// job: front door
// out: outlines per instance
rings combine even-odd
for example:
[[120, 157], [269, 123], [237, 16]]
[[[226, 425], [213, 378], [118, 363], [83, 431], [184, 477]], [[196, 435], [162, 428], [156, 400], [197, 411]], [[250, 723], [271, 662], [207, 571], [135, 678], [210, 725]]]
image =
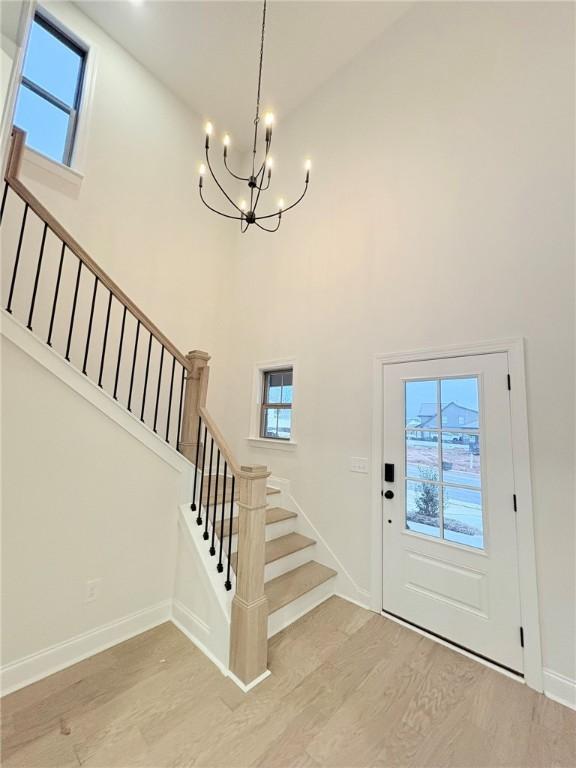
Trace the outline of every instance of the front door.
[[383, 610], [520, 674], [523, 670], [514, 489], [507, 353], [498, 353], [383, 365], [383, 570]]

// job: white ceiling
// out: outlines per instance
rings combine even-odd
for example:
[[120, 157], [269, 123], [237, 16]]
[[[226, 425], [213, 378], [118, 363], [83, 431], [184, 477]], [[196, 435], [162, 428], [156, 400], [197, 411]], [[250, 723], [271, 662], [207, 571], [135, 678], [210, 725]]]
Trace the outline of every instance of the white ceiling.
[[[246, 147], [249, 143], [254, 119], [262, 3], [256, 2], [145, 0], [140, 2], [99, 0], [80, 0], [76, 5], [191, 107], [200, 116], [213, 122], [218, 133], [229, 131], [236, 146]], [[379, 36], [410, 8], [410, 2], [393, 2], [272, 0], [268, 3], [262, 97], [262, 108], [274, 110], [278, 121], [284, 118], [326, 80]]]

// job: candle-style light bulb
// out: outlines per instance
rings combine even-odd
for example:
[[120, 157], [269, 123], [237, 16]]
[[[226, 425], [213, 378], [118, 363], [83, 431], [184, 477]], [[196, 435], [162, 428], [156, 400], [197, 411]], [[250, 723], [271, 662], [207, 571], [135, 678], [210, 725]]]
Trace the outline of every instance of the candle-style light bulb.
[[272, 170], [274, 163], [273, 158], [269, 157], [266, 161], [266, 167], [268, 171], [268, 179], [270, 179], [271, 178]]
[[282, 212], [285, 206], [285, 202], [283, 198], [280, 198], [278, 201], [278, 208], [280, 212]]
[[274, 122], [274, 117], [273, 113], [269, 112], [264, 115], [264, 121], [266, 128], [265, 140], [269, 144], [271, 140], [272, 131], [272, 127]]
[[310, 174], [311, 166], [311, 160], [308, 158], [305, 162], [304, 166], [306, 171], [306, 176], [305, 180], [307, 184], [308, 183]]
[[199, 187], [202, 188], [203, 186], [203, 178], [206, 172], [206, 167], [204, 163], [200, 163], [198, 170], [199, 176]]
[[205, 135], [206, 133], [205, 148], [208, 149], [209, 147], [209, 139], [213, 132], [213, 126], [211, 122], [207, 122], [205, 125]]
[[247, 206], [247, 204], [245, 200], [243, 198], [239, 203], [239, 207], [242, 212], [246, 212]]
[[230, 137], [228, 134], [224, 134], [223, 140], [224, 150], [223, 148], [224, 158], [227, 158], [228, 148], [230, 144]]

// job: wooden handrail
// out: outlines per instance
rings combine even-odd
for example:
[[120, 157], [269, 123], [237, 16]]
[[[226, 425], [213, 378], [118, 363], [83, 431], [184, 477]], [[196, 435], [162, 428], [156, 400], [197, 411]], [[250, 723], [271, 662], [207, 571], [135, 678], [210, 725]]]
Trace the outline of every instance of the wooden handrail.
[[12, 136], [12, 143], [9, 154], [5, 176], [5, 180], [9, 185], [50, 229], [82, 262], [117, 299], [157, 340], [166, 350], [172, 354], [185, 369], [189, 370], [190, 364], [187, 358], [160, 330], [147, 316], [123, 291], [110, 277], [89, 255], [72, 236], [18, 178], [20, 170], [26, 135], [21, 129], [14, 126]]
[[232, 452], [225, 439], [222, 433], [205, 407], [200, 407], [199, 412], [202, 420], [218, 447], [222, 456], [223, 456], [233, 474], [240, 478], [243, 474], [242, 467], [235, 461]]

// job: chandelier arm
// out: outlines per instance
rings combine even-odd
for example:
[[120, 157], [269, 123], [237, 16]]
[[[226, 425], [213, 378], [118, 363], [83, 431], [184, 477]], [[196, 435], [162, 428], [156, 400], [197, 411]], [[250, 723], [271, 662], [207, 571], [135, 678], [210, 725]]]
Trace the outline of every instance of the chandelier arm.
[[258, 227], [262, 230], [267, 232], [272, 233], [276, 232], [279, 228], [281, 223], [281, 214], [275, 214], [278, 215], [278, 222], [275, 228], [270, 229], [259, 224], [258, 221], [255, 222]]
[[[216, 177], [214, 173], [209, 159], [209, 153], [207, 147], [205, 151], [207, 165], [210, 171], [210, 173], [214, 181], [222, 193], [237, 211], [241, 212], [241, 210], [234, 202], [226, 192]], [[237, 218], [236, 216], [232, 218]]]
[[[306, 182], [304, 190], [300, 197], [296, 201], [286, 208], [282, 209], [282, 214], [286, 213], [289, 210], [293, 208], [300, 203], [306, 194], [308, 188], [308, 184]], [[279, 215], [276, 213], [257, 217], [257, 220], [267, 219], [272, 218]]]
[[241, 216], [235, 216], [221, 212], [216, 209], [206, 202], [203, 195], [202, 191], [202, 187], [199, 187], [199, 191], [200, 197], [205, 206], [210, 210], [219, 215], [231, 219], [238, 220], [242, 221], [243, 217]]
[[242, 177], [236, 174], [230, 169], [228, 165], [226, 156], [224, 156], [224, 165], [226, 169], [234, 178], [240, 181], [248, 182], [250, 178], [246, 177]]

